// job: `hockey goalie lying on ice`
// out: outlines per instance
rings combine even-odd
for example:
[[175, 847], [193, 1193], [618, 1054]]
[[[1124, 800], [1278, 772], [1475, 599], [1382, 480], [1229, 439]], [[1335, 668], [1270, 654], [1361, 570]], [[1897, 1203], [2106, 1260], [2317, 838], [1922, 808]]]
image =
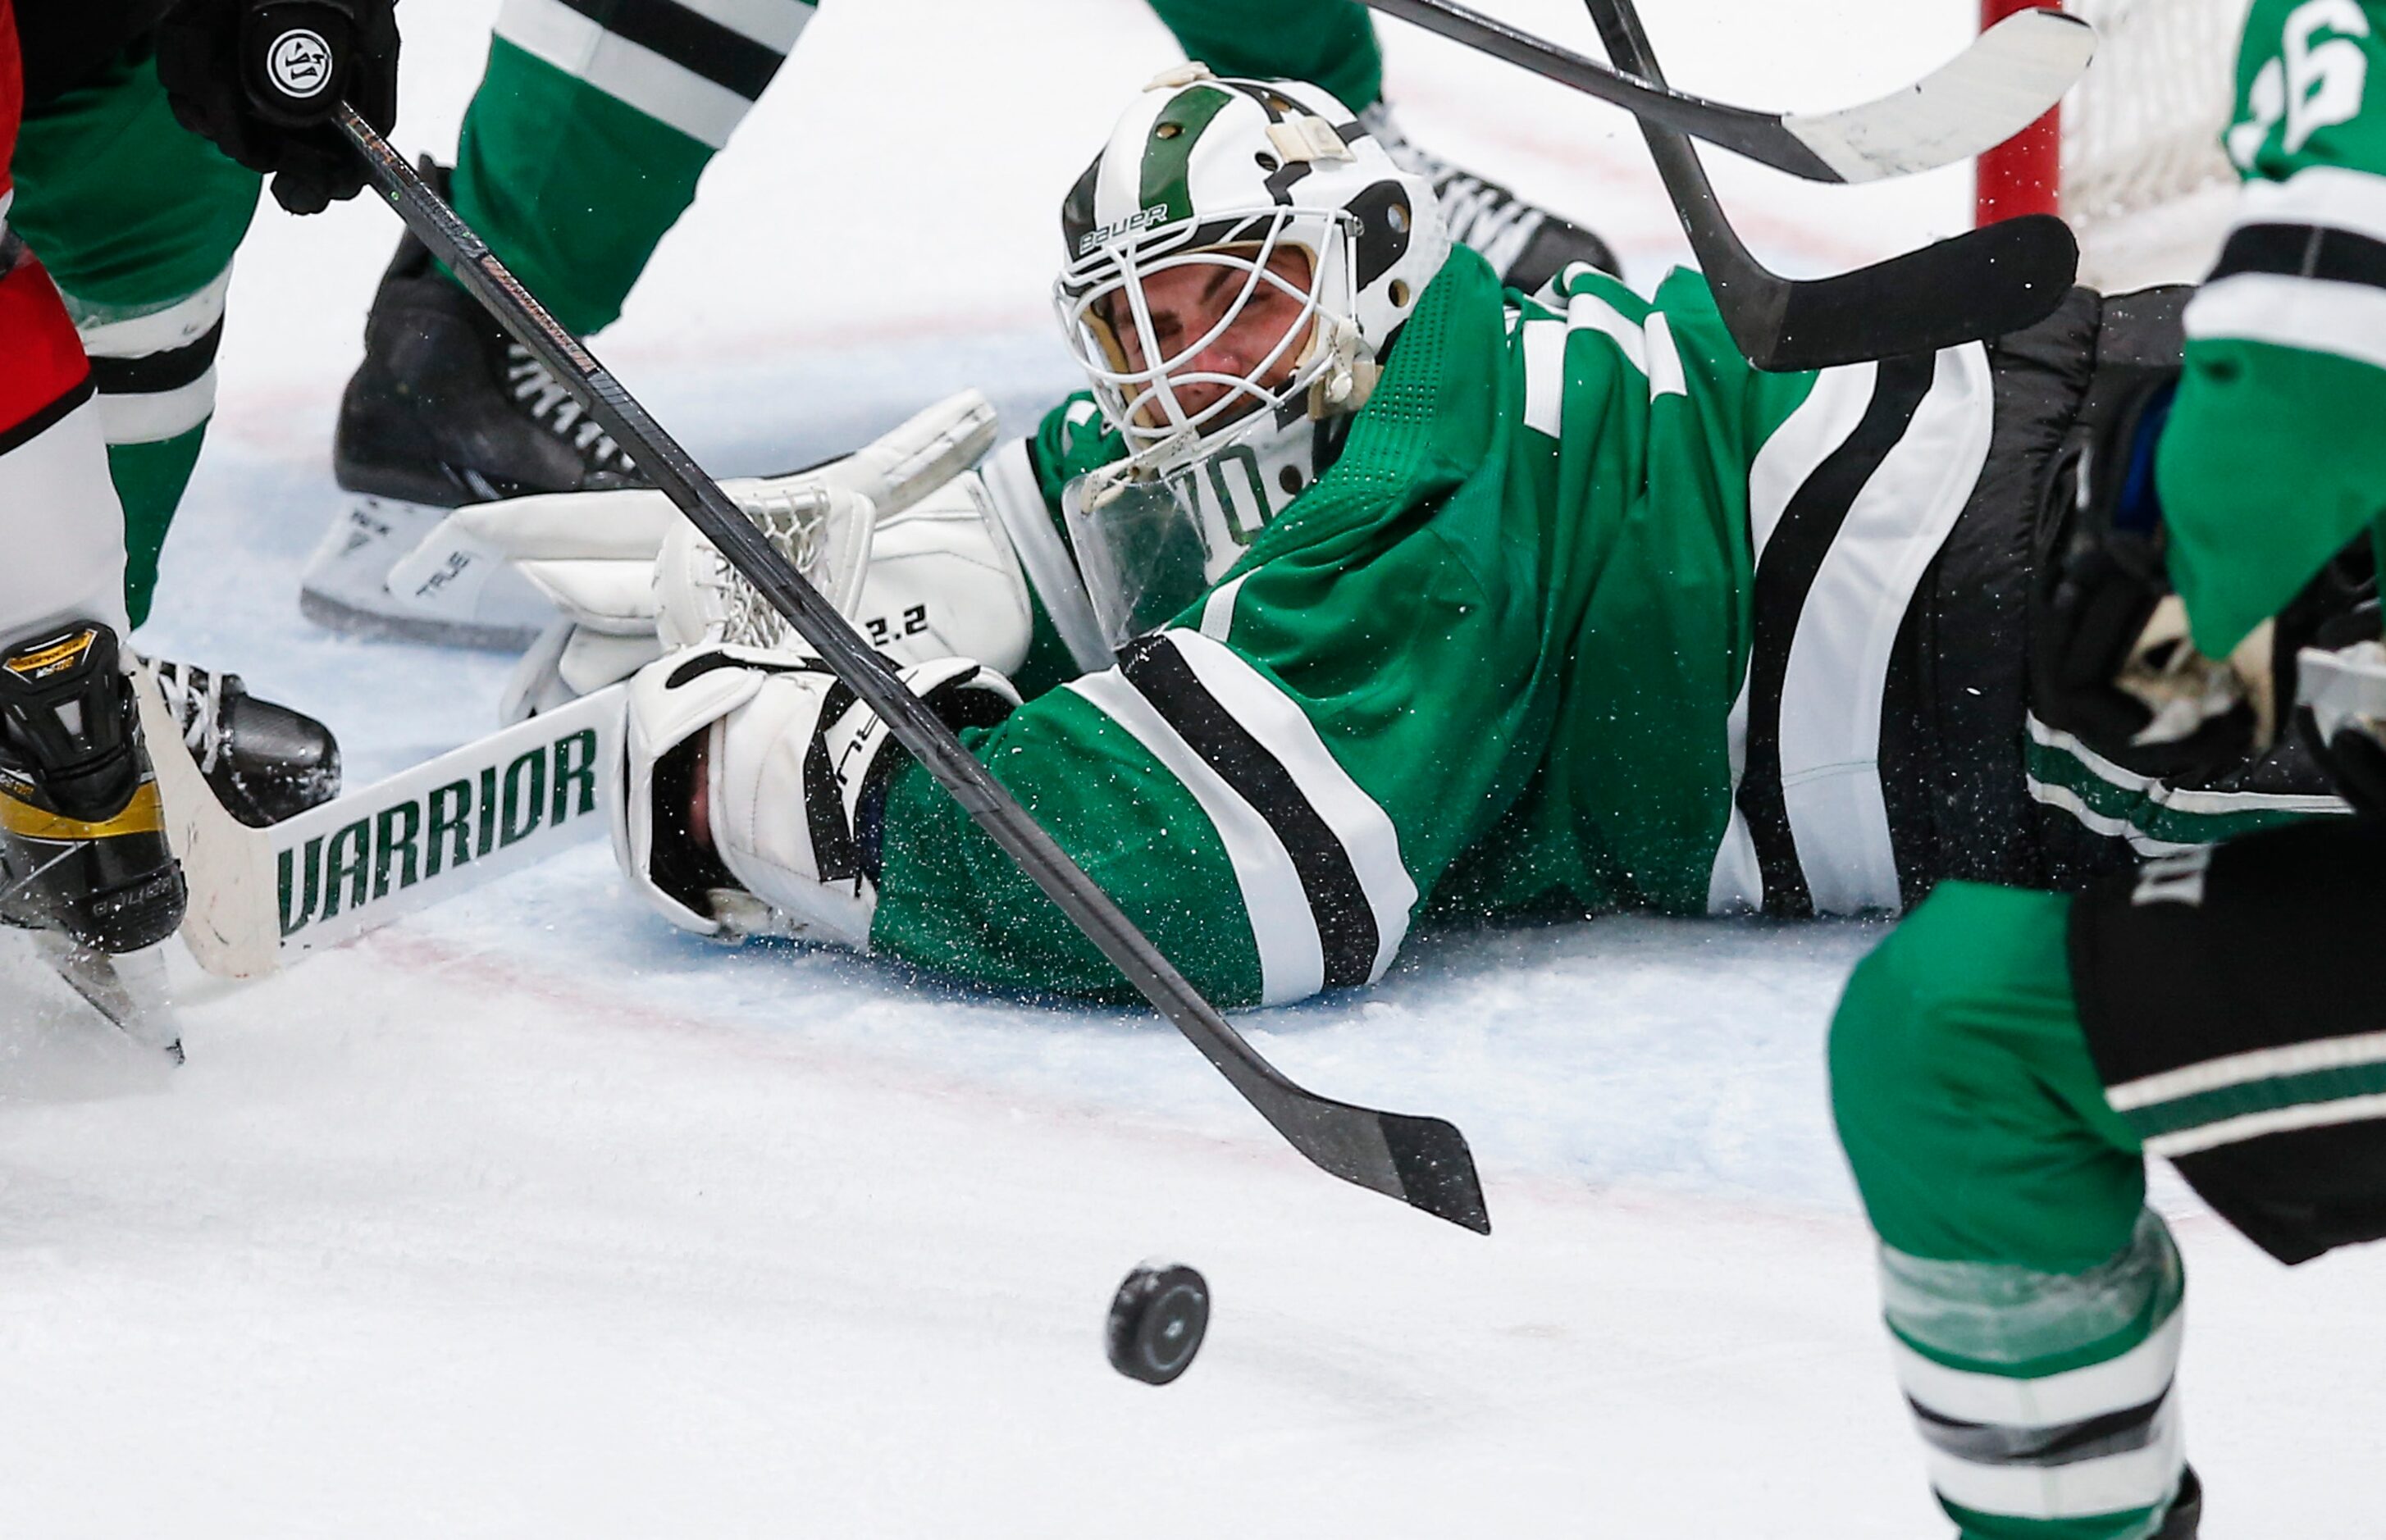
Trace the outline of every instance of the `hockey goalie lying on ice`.
[[[1900, 908], [1945, 876], [2069, 888], [2119, 864], [2269, 821], [2341, 808], [2291, 749], [2211, 766], [2190, 752], [2214, 717], [2269, 718], [2270, 667], [2257, 646], [2204, 668], [2182, 646], [2147, 660], [2141, 766], [2102, 757], [2031, 710], [2032, 578], [2066, 513], [2066, 441], [2085, 407], [2133, 370], [2177, 366], [2179, 294], [2071, 294], [2048, 322], [1992, 344], [1805, 375], [1755, 372], [1734, 349], [1698, 276], [1676, 271], [1650, 301], [1579, 265], [1534, 299], [1501, 291], [1483, 259], [1449, 241], [1432, 193], [1316, 87], [1212, 79], [1192, 69], [1148, 88], [1065, 201], [1059, 311], [1093, 388], [991, 455], [992, 414], [973, 396], [933, 409], [842, 463], [729, 489], [1082, 865], [1213, 999], [1276, 1003], [1380, 977], [1413, 924], [1437, 914], [1760, 911], [1783, 916]], [[573, 618], [530, 658], [516, 708], [549, 704], [633, 670], [616, 849], [639, 889], [675, 923], [702, 933], [783, 933], [880, 952], [1004, 985], [1102, 994], [1121, 987], [1107, 963], [655, 493], [609, 491], [462, 509], [432, 539], [504, 550]]]

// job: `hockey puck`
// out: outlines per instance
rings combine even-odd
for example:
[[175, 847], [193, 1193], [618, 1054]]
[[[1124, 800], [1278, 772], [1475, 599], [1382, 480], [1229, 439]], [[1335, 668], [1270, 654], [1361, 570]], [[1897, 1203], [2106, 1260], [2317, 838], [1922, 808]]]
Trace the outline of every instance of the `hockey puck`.
[[1156, 1385], [1172, 1383], [1188, 1368], [1204, 1337], [1210, 1307], [1209, 1288], [1199, 1272], [1181, 1264], [1149, 1261], [1136, 1267], [1121, 1284], [1112, 1301], [1108, 1322], [1107, 1344], [1110, 1362], [1121, 1374]]

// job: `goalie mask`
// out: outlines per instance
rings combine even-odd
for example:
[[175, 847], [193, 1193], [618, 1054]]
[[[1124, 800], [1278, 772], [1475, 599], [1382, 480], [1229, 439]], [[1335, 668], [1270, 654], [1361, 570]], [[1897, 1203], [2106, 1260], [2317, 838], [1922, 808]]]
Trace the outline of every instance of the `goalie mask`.
[[[1069, 489], [1069, 526], [1097, 606], [1116, 642], [1168, 614], [1168, 595], [1187, 601], [1231, 565], [1257, 531], [1324, 472], [1375, 383], [1380, 356], [1447, 257], [1450, 244], [1428, 181], [1401, 169], [1352, 114], [1325, 90], [1302, 82], [1220, 80], [1191, 65], [1161, 78], [1132, 105], [1062, 208], [1068, 261], [1054, 287], [1063, 328], [1106, 419], [1126, 442], [1126, 459]], [[1146, 569], [1164, 550], [1166, 574]]]

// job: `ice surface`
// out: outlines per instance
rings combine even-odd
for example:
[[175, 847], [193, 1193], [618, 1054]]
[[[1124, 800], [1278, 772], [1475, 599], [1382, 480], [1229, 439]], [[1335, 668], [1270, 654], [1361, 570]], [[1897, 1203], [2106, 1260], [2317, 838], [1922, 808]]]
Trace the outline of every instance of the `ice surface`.
[[[728, 952], [677, 935], [634, 906], [599, 848], [587, 847], [257, 985], [231, 988], [182, 968], [190, 1064], [174, 1073], [82, 1022], [19, 966], [0, 990], [0, 1533], [33, 1535], [1619, 1536], [1893, 1537], [1940, 1535], [1874, 1316], [1868, 1246], [1827, 1124], [1819, 1046], [1838, 983], [1881, 927], [1604, 921], [1425, 937], [1376, 989], [1241, 1019], [1262, 1051], [1322, 1093], [1454, 1119], [1475, 1144], [1497, 1230], [1482, 1240], [1319, 1175], [1286, 1148], [1155, 1019], [980, 996], [856, 958], [776, 946]], [[953, 387], [986, 385], [1016, 425], [1069, 382], [1045, 303], [1059, 197], [1128, 92], [1171, 58], [1165, 34], [1130, 0], [829, 6], [599, 351], [717, 472], [783, 469], [858, 441]], [[333, 509], [328, 430], [394, 221], [367, 201], [302, 222], [264, 208], [232, 296], [220, 421], [170, 547], [150, 647], [220, 668], [333, 722], [362, 781], [485, 729], [504, 660], [329, 638], [296, 617], [296, 568]], [[2386, 1501], [2372, 1255], [2281, 1272], [2165, 1183], [2195, 1277], [2185, 1390], [2217, 1537], [2374, 1535]], [[1680, 247], [1629, 123], [1566, 93], [1387, 22], [1392, 91], [1417, 138], [1597, 224], [1645, 287]], [[1687, 0], [1651, 9], [1655, 42], [1684, 87], [1757, 105], [1811, 108], [1864, 99], [1942, 60], [1968, 35], [1969, 6]], [[1829, 269], [1950, 232], [1965, 217], [1960, 171], [1867, 190], [1818, 190], [1717, 157], [1717, 178], [1754, 244], [1785, 270]], [[1164, 1391], [1121, 1379], [1102, 1360], [1103, 1314], [1119, 1276], [1152, 1252], [1198, 1265], [1217, 1295], [1201, 1361]], [[480, 62], [490, 5], [407, 0], [403, 146], [446, 150]], [[1587, 48], [1589, 27], [1564, 0], [1508, 0], [1501, 15]]]

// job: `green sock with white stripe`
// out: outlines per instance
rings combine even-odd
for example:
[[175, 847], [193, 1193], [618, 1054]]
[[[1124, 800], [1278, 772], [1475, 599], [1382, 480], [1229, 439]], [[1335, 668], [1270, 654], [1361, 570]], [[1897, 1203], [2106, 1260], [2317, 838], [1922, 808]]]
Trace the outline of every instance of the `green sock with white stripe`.
[[2006, 1264], [1928, 1260], [1882, 1247], [1884, 1315], [1893, 1335], [1897, 1374], [1927, 1447], [1926, 1461], [1938, 1499], [1967, 1540], [2139, 1540], [2158, 1531], [2184, 1463], [2174, 1378], [2182, 1333], [2183, 1268], [2161, 1219], [2145, 1209], [2128, 1246], [2103, 1266], [2082, 1273], [2047, 1273]]
[[2059, 895], [1948, 882], [1857, 969], [1834, 1020], [1830, 1048], [1834, 1108], [1843, 1144], [1881, 1246], [1884, 1312], [1935, 1490], [1967, 1540], [2140, 1540], [2158, 1531], [2184, 1462], [2172, 1382], [2182, 1324], [2183, 1268], [2160, 1220], [2143, 1208], [2143, 1156], [2133, 1130], [2107, 1103], [2077, 1015], [2065, 942], [2072, 900]]

